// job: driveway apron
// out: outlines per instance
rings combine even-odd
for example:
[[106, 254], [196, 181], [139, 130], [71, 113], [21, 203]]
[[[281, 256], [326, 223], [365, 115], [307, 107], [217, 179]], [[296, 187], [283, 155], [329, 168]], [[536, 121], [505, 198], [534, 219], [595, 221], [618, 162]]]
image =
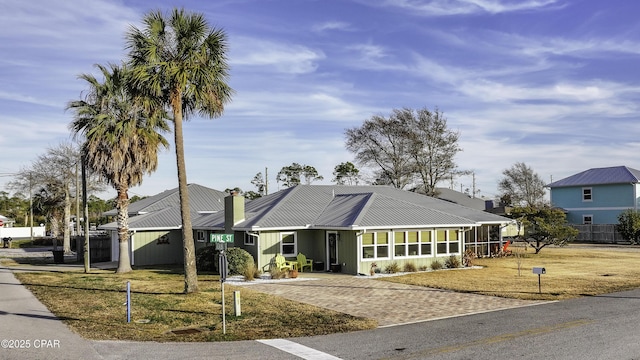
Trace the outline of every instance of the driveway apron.
[[342, 275], [328, 278], [251, 284], [245, 286], [258, 291], [356, 316], [376, 319], [380, 327], [411, 323], [450, 317], [546, 303], [542, 301], [534, 301], [511, 299], [474, 294], [463, 293], [381, 281], [366, 277], [346, 276]]

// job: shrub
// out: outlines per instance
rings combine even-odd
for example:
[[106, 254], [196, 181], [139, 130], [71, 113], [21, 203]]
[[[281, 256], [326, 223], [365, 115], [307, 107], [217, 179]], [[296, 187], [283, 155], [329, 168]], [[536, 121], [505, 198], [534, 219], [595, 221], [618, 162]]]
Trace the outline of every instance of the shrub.
[[427, 271], [429, 267], [426, 265], [421, 265], [419, 268], [420, 271]]
[[464, 254], [463, 258], [463, 262], [464, 266], [471, 267], [473, 266], [473, 262], [476, 257], [477, 259], [477, 257], [476, 253], [472, 250], [471, 249], [467, 249]]
[[237, 275], [244, 274], [246, 269], [250, 264], [254, 264], [254, 260], [252, 256], [247, 251], [241, 248], [233, 247], [226, 250], [226, 254], [228, 263], [228, 269], [229, 275]]
[[461, 263], [460, 258], [454, 255], [451, 255], [450, 257], [445, 260], [445, 265], [446, 267], [451, 269], [455, 268], [459, 268], [461, 265]]
[[391, 274], [392, 274], [396, 273], [400, 271], [400, 266], [396, 263], [398, 262], [393, 262], [391, 263], [385, 267], [385, 272]]
[[196, 267], [198, 271], [205, 271], [214, 272], [217, 266], [218, 257], [217, 256], [217, 252], [214, 246], [205, 246], [207, 247], [200, 248], [196, 250]]
[[274, 266], [273, 265], [270, 269], [270, 274], [272, 279], [282, 279], [286, 277], [287, 275], [287, 270], [282, 270]]
[[[245, 275], [245, 268], [250, 264], [254, 264], [253, 257], [244, 249], [232, 247], [226, 250], [228, 266], [228, 275]], [[204, 271], [215, 272], [218, 266], [219, 252], [214, 246], [207, 246], [196, 250], [196, 267], [198, 271]]]
[[440, 261], [436, 260], [432, 262], [431, 262], [430, 266], [432, 270], [439, 270], [443, 268], [443, 264]]
[[416, 272], [417, 270], [416, 264], [408, 262], [410, 263], [405, 263], [403, 269], [404, 272]]
[[244, 276], [245, 281], [252, 281], [256, 278], [259, 278], [261, 274], [255, 263], [251, 262], [244, 268], [243, 276]]

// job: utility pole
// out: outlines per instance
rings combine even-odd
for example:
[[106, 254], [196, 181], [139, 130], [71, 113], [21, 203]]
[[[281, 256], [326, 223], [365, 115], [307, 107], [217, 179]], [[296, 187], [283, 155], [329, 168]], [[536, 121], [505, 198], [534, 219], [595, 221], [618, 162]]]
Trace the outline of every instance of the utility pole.
[[82, 173], [82, 193], [84, 212], [84, 269], [85, 273], [90, 273], [90, 262], [89, 225], [88, 212], [87, 189], [85, 157], [83, 154], [81, 157], [82, 167], [81, 165]]
[[265, 167], [265, 179], [264, 177], [265, 185], [264, 183], [265, 196], [268, 195], [268, 169], [269, 168]]

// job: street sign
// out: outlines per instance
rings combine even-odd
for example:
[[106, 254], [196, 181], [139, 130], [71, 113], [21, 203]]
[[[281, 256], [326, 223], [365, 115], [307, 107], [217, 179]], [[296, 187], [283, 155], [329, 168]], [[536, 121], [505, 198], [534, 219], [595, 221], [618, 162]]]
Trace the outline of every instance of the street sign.
[[234, 241], [234, 235], [232, 234], [217, 234], [213, 233], [211, 234], [210, 235], [210, 242], [213, 243], [233, 243]]

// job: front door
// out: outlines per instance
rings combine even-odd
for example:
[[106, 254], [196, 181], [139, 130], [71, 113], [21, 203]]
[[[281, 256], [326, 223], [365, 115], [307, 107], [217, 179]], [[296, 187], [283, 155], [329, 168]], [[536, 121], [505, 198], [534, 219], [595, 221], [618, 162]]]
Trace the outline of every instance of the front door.
[[327, 270], [335, 270], [335, 267], [339, 264], [338, 253], [338, 244], [339, 234], [336, 232], [327, 232], [327, 255], [328, 263]]

